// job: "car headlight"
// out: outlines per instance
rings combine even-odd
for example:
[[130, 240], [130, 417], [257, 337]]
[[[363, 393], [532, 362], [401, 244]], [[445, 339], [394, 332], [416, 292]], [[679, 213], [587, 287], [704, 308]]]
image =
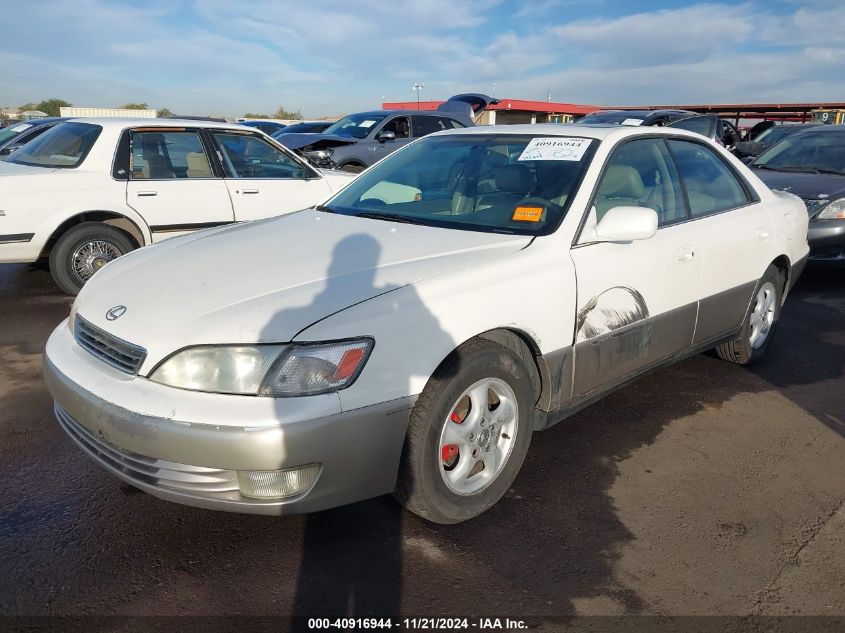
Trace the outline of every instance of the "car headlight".
[[373, 347], [373, 339], [365, 338], [352, 340], [312, 344], [235, 346], [202, 346], [185, 349], [165, 360], [149, 377], [153, 381], [173, 387], [205, 392], [276, 397], [315, 395], [339, 390], [348, 387], [357, 379]]
[[845, 198], [840, 198], [828, 204], [824, 208], [816, 217], [816, 219], [827, 220], [836, 220], [845, 219]]

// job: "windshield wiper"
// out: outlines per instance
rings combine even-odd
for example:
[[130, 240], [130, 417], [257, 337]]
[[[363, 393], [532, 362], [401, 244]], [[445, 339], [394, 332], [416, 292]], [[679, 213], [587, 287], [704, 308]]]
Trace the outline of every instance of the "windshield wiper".
[[787, 167], [783, 166], [779, 167], [773, 166], [766, 164], [761, 164], [755, 163], [751, 166], [758, 168], [775, 171], [786, 172], [818, 173], [820, 172], [816, 168], [810, 167]]
[[824, 174], [845, 175], [845, 171], [833, 169], [832, 168], [820, 167], [815, 166], [811, 168], [814, 169], [816, 173]]
[[363, 212], [361, 213], [357, 213], [355, 217], [359, 217], [403, 223], [421, 225], [427, 225], [427, 223], [421, 220], [404, 216], [400, 216], [391, 214], [374, 212]]
[[316, 205], [312, 208], [317, 211], [333, 213], [338, 213], [335, 210], [325, 205], [319, 204], [321, 205]]

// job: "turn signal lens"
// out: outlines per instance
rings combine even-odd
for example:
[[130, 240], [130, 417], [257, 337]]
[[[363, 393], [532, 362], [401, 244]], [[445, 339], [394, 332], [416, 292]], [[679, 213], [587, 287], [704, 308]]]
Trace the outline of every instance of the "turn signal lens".
[[262, 383], [259, 395], [278, 397], [313, 395], [339, 390], [350, 386], [361, 372], [373, 346], [372, 338], [359, 340], [320, 344], [300, 344], [290, 346], [270, 370]]
[[840, 198], [828, 204], [818, 215], [816, 219], [829, 220], [838, 220], [845, 219], [845, 198]]
[[238, 482], [241, 495], [246, 497], [268, 499], [279, 499], [301, 495], [309, 490], [315, 482], [321, 466], [315, 463], [294, 468], [274, 471], [238, 471]]

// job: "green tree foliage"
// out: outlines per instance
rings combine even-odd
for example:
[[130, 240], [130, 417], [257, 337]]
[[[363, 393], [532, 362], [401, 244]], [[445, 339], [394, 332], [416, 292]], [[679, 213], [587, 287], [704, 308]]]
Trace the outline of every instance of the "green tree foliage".
[[21, 112], [38, 109], [37, 108], [35, 103], [28, 102], [18, 107], [18, 111]]
[[53, 116], [55, 117], [60, 116], [60, 107], [70, 107], [72, 104], [61, 99], [53, 98], [38, 103], [35, 109], [44, 112], [49, 116]]
[[156, 116], [159, 118], [166, 118], [171, 117], [174, 115], [173, 114], [168, 108], [164, 107], [160, 109], [157, 112]]
[[149, 109], [148, 104], [144, 103], [128, 103], [118, 107], [120, 109], [139, 110], [144, 110]]
[[244, 118], [249, 119], [279, 119], [298, 120], [302, 120], [303, 118], [300, 110], [295, 111], [288, 111], [282, 106], [281, 106], [272, 114], [265, 114], [248, 112], [243, 115]]

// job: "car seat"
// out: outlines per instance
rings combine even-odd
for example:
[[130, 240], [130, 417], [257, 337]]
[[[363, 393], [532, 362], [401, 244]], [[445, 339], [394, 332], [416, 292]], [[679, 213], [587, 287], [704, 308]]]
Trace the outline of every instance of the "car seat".
[[604, 174], [595, 199], [596, 221], [600, 221], [606, 212], [617, 206], [642, 206], [642, 201], [646, 192], [640, 173], [635, 168], [625, 165], [611, 165]]

